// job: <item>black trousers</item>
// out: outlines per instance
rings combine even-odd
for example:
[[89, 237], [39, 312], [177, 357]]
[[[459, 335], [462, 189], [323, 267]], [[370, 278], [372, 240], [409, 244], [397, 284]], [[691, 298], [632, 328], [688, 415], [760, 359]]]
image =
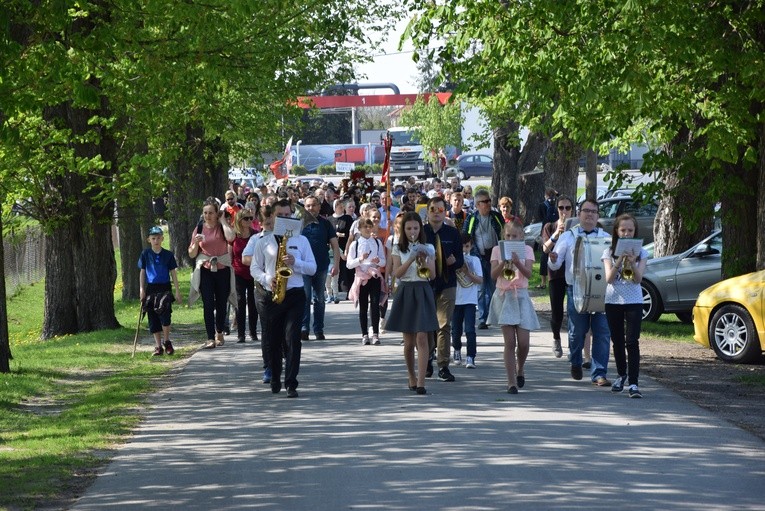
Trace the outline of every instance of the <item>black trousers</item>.
[[643, 309], [643, 304], [629, 304], [625, 305], [605, 304], [605, 311], [613, 345], [613, 355], [619, 377], [628, 375], [628, 383], [633, 386], [638, 384], [640, 358], [639, 341]]
[[558, 278], [549, 281], [548, 285], [551, 308], [551, 329], [553, 334], [553, 338], [557, 340], [561, 339], [560, 333], [564, 314], [564, 300], [566, 296], [567, 287], [565, 278]]
[[250, 335], [253, 340], [256, 335], [256, 330], [258, 313], [255, 302], [254, 289], [254, 280], [250, 279], [248, 280], [235, 274], [235, 282], [238, 300], [238, 307], [236, 313], [238, 336], [239, 339], [244, 339], [247, 325], [245, 323], [248, 319]]
[[360, 287], [359, 294], [359, 318], [362, 335], [368, 335], [368, 308], [370, 312], [373, 330], [374, 334], [379, 334], [380, 307], [379, 303], [381, 287], [381, 278], [371, 278], [364, 285]]
[[302, 346], [301, 335], [301, 328], [306, 298], [303, 286], [287, 290], [284, 301], [278, 305], [268, 298], [261, 301], [264, 308], [264, 313], [261, 317], [263, 326], [262, 343], [268, 343], [269, 366], [272, 372], [272, 386], [281, 379], [282, 367], [282, 361], [284, 357], [284, 386], [289, 389], [299, 387], [297, 377], [299, 372]]
[[200, 289], [200, 293], [203, 303], [203, 314], [208, 341], [214, 339], [216, 334], [224, 331], [228, 298], [231, 289], [230, 276], [231, 268], [226, 267], [215, 272], [205, 268], [201, 268]]

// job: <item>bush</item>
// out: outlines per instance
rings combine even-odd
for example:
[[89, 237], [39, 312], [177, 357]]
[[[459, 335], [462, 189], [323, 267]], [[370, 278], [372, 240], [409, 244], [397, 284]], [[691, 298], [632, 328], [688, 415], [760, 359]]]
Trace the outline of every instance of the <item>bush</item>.
[[[492, 195], [492, 188], [486, 185], [478, 185], [474, 187], [473, 188], [473, 197], [476, 197], [475, 196], [479, 190], [485, 190], [488, 194], [489, 192], [490, 198]], [[500, 198], [496, 198], [497, 200]]]
[[319, 175], [333, 175], [337, 173], [334, 165], [321, 165], [317, 167], [316, 172]]
[[308, 171], [306, 167], [302, 165], [294, 165], [291, 169], [290, 174], [296, 176], [303, 176], [307, 175]]

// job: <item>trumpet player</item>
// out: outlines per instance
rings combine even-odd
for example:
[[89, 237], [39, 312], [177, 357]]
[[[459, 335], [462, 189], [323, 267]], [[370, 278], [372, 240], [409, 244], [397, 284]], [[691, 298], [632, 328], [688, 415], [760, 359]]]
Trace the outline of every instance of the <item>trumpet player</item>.
[[623, 392], [626, 382], [629, 386], [629, 398], [642, 398], [638, 385], [640, 355], [639, 342], [643, 309], [643, 297], [640, 283], [645, 270], [648, 256], [647, 251], [641, 248], [639, 254], [625, 252], [617, 257], [613, 256], [620, 239], [637, 237], [638, 226], [635, 218], [627, 213], [616, 218], [614, 226], [612, 244], [604, 250], [602, 257], [606, 274], [605, 312], [610, 331], [613, 348], [613, 356], [618, 375], [614, 380], [612, 386], [612, 392]]
[[[426, 394], [425, 381], [429, 353], [428, 342], [428, 333], [436, 330], [438, 326], [434, 296], [430, 281], [436, 274], [434, 259], [435, 251], [433, 245], [427, 244], [419, 213], [407, 212], [401, 220], [401, 231], [398, 242], [392, 246], [392, 273], [398, 284], [394, 296], [389, 318], [386, 324], [386, 330], [402, 332], [404, 341], [404, 356], [407, 369], [409, 389], [419, 394]], [[417, 370], [415, 373], [414, 354], [416, 346], [417, 352]]]
[[[491, 255], [491, 278], [496, 280], [496, 288], [491, 300], [489, 314], [489, 323], [501, 326], [504, 342], [504, 362], [508, 378], [507, 393], [517, 394], [519, 389], [525, 386], [525, 364], [529, 351], [531, 330], [537, 330], [541, 327], [528, 292], [528, 281], [531, 275], [534, 261], [533, 249], [524, 243], [525, 254], [523, 260], [514, 252], [510, 261], [502, 261], [499, 246], [493, 247]], [[518, 221], [512, 221], [504, 225], [504, 239], [510, 241], [524, 241], [524, 225]]]
[[476, 256], [471, 255], [472, 247], [472, 237], [466, 233], [462, 233], [464, 266], [456, 272], [459, 285], [456, 289], [456, 296], [454, 312], [452, 317], [451, 336], [454, 353], [453, 359], [455, 364], [460, 364], [462, 360], [461, 353], [463, 328], [467, 341], [467, 350], [465, 362], [465, 368], [474, 369], [477, 350], [476, 339], [476, 312], [480, 285], [483, 281], [483, 276], [480, 259]]
[[[278, 394], [282, 387], [281, 377], [283, 353], [285, 358], [284, 371], [284, 385], [287, 389], [287, 397], [292, 398], [298, 397], [297, 387], [302, 345], [301, 338], [301, 327], [306, 299], [303, 277], [312, 275], [316, 272], [317, 266], [308, 240], [297, 231], [286, 239], [286, 253], [281, 260], [276, 260], [285, 237], [275, 236], [272, 231], [256, 241], [251, 264], [251, 273], [255, 279], [257, 292], [261, 295], [259, 299], [264, 306], [265, 333], [263, 341], [269, 343], [268, 351], [270, 358], [269, 368], [271, 372], [270, 384], [272, 393]], [[291, 274], [287, 280], [284, 298], [279, 304], [272, 299], [273, 291], [277, 289], [277, 268], [289, 267]], [[289, 200], [281, 199], [275, 205], [274, 212], [277, 217], [289, 218], [292, 214]]]

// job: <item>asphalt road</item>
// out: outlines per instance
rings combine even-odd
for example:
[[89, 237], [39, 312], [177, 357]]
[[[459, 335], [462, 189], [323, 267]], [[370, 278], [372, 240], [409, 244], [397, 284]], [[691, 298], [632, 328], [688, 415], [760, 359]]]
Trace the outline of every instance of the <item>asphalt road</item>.
[[491, 510], [518, 509], [765, 509], [765, 444], [757, 438], [717, 418], [647, 378], [641, 378], [642, 401], [592, 386], [588, 379], [572, 381], [566, 360], [551, 356], [548, 333], [533, 333], [525, 388], [517, 395], [507, 395], [499, 328], [479, 331], [477, 368], [452, 367], [457, 382], [427, 381], [428, 395], [419, 396], [408, 390], [400, 339], [395, 333], [382, 335], [382, 346], [361, 346], [357, 316], [351, 304], [328, 305], [327, 340], [304, 342], [298, 399], [287, 399], [285, 391], [275, 396], [260, 380], [260, 350], [256, 344], [235, 345], [233, 335], [221, 349], [196, 352], [170, 386], [152, 398], [146, 419], [73, 509], [80, 510], [129, 509], [399, 510], [450, 509]]

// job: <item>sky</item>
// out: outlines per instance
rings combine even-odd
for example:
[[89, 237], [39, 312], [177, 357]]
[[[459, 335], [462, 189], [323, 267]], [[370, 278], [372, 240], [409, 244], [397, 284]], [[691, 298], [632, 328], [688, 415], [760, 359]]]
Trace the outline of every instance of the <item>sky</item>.
[[[383, 41], [381, 50], [377, 54], [373, 62], [357, 65], [356, 69], [359, 74], [366, 74], [366, 78], [357, 80], [359, 84], [370, 83], [393, 83], [398, 86], [402, 94], [413, 93], [417, 92], [415, 81], [417, 73], [416, 65], [412, 60], [412, 45], [410, 41], [399, 51], [397, 47], [408, 20], [403, 20], [398, 23], [393, 31]], [[372, 89], [368, 91], [360, 91], [359, 94], [391, 94], [391, 89]]]

